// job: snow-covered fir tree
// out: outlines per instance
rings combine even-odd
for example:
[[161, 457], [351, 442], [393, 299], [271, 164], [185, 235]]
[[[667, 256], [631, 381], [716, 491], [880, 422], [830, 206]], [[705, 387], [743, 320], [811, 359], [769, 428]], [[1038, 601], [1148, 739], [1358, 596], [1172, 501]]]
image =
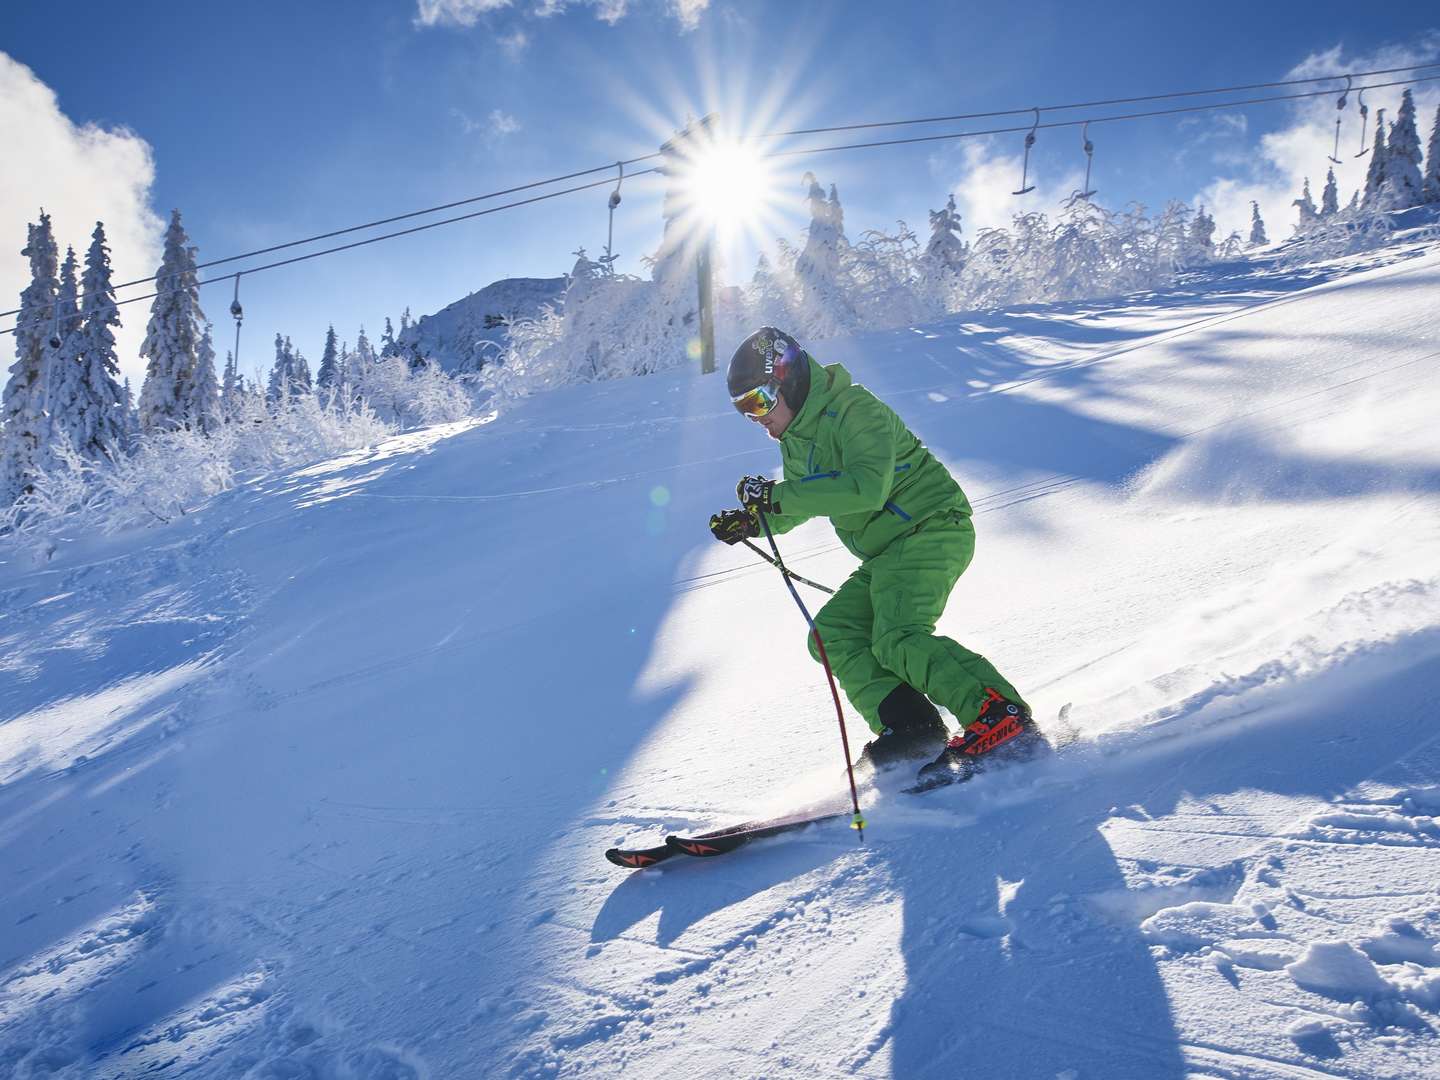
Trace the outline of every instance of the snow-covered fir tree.
[[332, 324], [327, 331], [321, 360], [317, 375], [317, 385], [321, 390], [332, 391], [342, 379], [336, 332]]
[[191, 419], [185, 410], [194, 399], [194, 382], [197, 376], [198, 350], [206, 321], [199, 300], [194, 248], [189, 245], [179, 210], [174, 210], [166, 233], [163, 259], [156, 278], [156, 294], [140, 355], [149, 359], [139, 401], [139, 422], [144, 432], [185, 427]]
[[842, 253], [846, 245], [838, 194], [833, 186], [829, 198], [813, 173], [806, 172], [802, 181], [807, 186], [807, 198], [811, 217], [805, 246], [796, 259], [795, 276], [801, 320], [815, 336], [831, 336], [854, 325], [854, 313], [842, 283]]
[[1327, 170], [1327, 181], [1323, 191], [1320, 211], [1321, 217], [1331, 217], [1339, 211], [1338, 196], [1338, 188], [1333, 168]]
[[388, 358], [398, 354], [391, 319], [386, 316], [381, 338], [380, 358]]
[[289, 348], [287, 339], [277, 332], [274, 343], [275, 349], [275, 359], [268, 376], [266, 398], [272, 405], [279, 403], [288, 392], [289, 384], [293, 377], [293, 356]]
[[1252, 219], [1249, 237], [1249, 245], [1253, 247], [1267, 245], [1269, 242], [1264, 222], [1259, 210], [1258, 202], [1252, 200]]
[[1385, 183], [1388, 189], [1388, 202], [1393, 209], [1406, 209], [1419, 205], [1423, 200], [1423, 189], [1421, 144], [1416, 124], [1416, 111], [1411, 90], [1407, 88], [1403, 93], [1401, 106], [1389, 132], [1385, 170]]
[[1427, 148], [1423, 194], [1427, 203], [1440, 203], [1440, 106], [1437, 107]]
[[20, 254], [30, 261], [31, 282], [22, 293], [15, 331], [16, 360], [12, 365], [0, 405], [0, 496], [7, 504], [30, 490], [37, 475], [50, 465], [44, 395], [58, 291], [57, 251], [49, 215], [42, 210], [39, 224], [28, 225], [28, 242]]
[[1190, 251], [1187, 262], [1208, 262], [1214, 257], [1214, 236], [1216, 225], [1214, 218], [1208, 214], [1202, 205], [1197, 211], [1190, 224], [1189, 235], [1189, 245]]
[[205, 434], [213, 434], [218, 431], [223, 423], [223, 410], [217, 376], [211, 326], [206, 322], [198, 347], [195, 375], [190, 385], [188, 399], [185, 405], [186, 427]]
[[930, 280], [952, 278], [963, 272], [966, 256], [966, 246], [960, 238], [962, 230], [960, 218], [953, 193], [948, 196], [946, 207], [928, 212], [932, 232], [924, 253], [925, 275]]
[[369, 370], [379, 360], [362, 324], [359, 330], [354, 351], [349, 355], [346, 367], [346, 383], [353, 395], [355, 388], [362, 385]]
[[1292, 202], [1299, 212], [1298, 221], [1296, 227], [1296, 232], [1304, 232], [1316, 223], [1318, 216], [1317, 209], [1311, 194], [1308, 177], [1305, 176], [1301, 196]]
[[291, 353], [291, 370], [292, 376], [291, 391], [294, 396], [313, 393], [313, 384], [311, 372], [308, 362], [298, 349], [293, 349], [287, 336], [286, 343], [287, 348]]
[[243, 389], [243, 379], [239, 372], [233, 352], [227, 350], [227, 356], [224, 368], [221, 389], [221, 401], [222, 413], [227, 420], [232, 419], [237, 415], [237, 409]]
[[73, 247], [67, 246], [66, 257], [61, 264], [57, 297], [56, 318], [50, 342], [52, 347], [46, 370], [44, 400], [48, 419], [47, 438], [68, 437], [69, 418], [63, 414], [62, 403], [73, 397], [73, 383], [79, 378], [79, 352], [78, 331], [80, 326], [78, 264]]
[[117, 380], [119, 372], [114, 329], [120, 326], [103, 224], [97, 222], [86, 257], [82, 286], [83, 294], [78, 327], [69, 335], [53, 387], [52, 410], [57, 435], [62, 433], [81, 456], [94, 460], [110, 458], [128, 442], [129, 431], [125, 394]]
[[1366, 208], [1384, 208], [1386, 171], [1388, 155], [1385, 139], [1384, 110], [1378, 110], [1376, 128], [1366, 178], [1361, 197], [1362, 205]]

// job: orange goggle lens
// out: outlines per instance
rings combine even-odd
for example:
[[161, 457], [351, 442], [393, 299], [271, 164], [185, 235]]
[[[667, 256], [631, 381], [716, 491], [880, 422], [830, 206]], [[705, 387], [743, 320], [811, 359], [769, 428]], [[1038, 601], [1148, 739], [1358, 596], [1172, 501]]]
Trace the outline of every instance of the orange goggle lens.
[[764, 384], [732, 398], [733, 403], [738, 411], [752, 419], [758, 420], [772, 410], [778, 402], [778, 389], [771, 384]]

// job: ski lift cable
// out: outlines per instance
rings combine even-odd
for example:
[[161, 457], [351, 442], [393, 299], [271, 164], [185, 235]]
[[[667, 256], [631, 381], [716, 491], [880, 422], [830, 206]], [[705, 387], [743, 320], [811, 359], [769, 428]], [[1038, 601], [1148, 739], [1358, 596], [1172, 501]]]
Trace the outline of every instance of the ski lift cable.
[[[376, 220], [198, 264], [196, 271], [223, 265], [447, 210], [611, 170], [615, 164], [605, 164]], [[1041, 107], [1042, 111], [1057, 112], [1086, 108], [1299, 85], [1316, 82], [1360, 78], [1440, 67], [1440, 62], [1335, 75], [1209, 89], [1145, 95]], [[891, 121], [867, 122], [762, 133], [740, 137], [744, 139], [778, 138], [950, 121], [994, 118], [1031, 113], [1034, 107]], [[159, 280], [159, 274], [114, 285], [116, 291]], [[622, 167], [646, 162], [664, 156], [658, 152], [619, 161]], [[16, 315], [20, 310], [0, 311], [0, 318]], [[1321, 96], [1331, 90], [1302, 96]], [[1362, 99], [1362, 116], [1366, 113]], [[1287, 100], [1278, 96], [1272, 100]]]
[[[500, 205], [325, 249], [308, 253], [246, 269], [243, 273], [253, 274], [294, 264], [455, 223], [485, 216], [507, 210], [610, 184], [612, 180], [608, 178]], [[155, 298], [159, 293], [154, 292], [115, 302], [116, 307]], [[236, 275], [228, 274], [195, 282], [198, 287], [231, 280]], [[631, 178], [659, 172], [659, 167], [628, 174]], [[0, 335], [15, 333], [17, 326], [0, 329]]]
[[[618, 164], [623, 167], [661, 157], [659, 152], [527, 183], [419, 210], [412, 211], [247, 252], [197, 264], [196, 271], [264, 255], [430, 214], [562, 182], [600, 172], [608, 172]], [[158, 281], [161, 276], [157, 274], [111, 286], [118, 290]], [[0, 318], [18, 314], [19, 308], [11, 311], [0, 312]]]
[[[1104, 116], [1044, 122], [1038, 125], [1041, 130], [1120, 121], [1233, 108], [1284, 101], [1298, 100], [1331, 95], [1334, 90], [1325, 90], [1236, 100], [1232, 101], [1108, 115]], [[790, 157], [851, 150], [926, 143], [975, 137], [1033, 131], [1033, 125], [1023, 125], [895, 139], [778, 151], [760, 156], [764, 158]], [[1363, 89], [1376, 89], [1430, 82], [1440, 80], [1438, 75], [1373, 84]]]
[[[1145, 95], [1040, 107], [1045, 113], [1088, 108], [1264, 89], [1275, 89], [1318, 82], [1356, 79], [1440, 67], [1440, 62], [1403, 67], [1252, 84], [1246, 84], [1220, 88]], [[749, 139], [775, 138], [889, 127], [1023, 115], [1033, 112], [1033, 107], [995, 111], [840, 125], [764, 133], [741, 137]], [[1322, 96], [1330, 91], [1319, 92], [1316, 96]]]
[[[1332, 94], [1332, 89], [1110, 115], [906, 138], [775, 151], [759, 155], [761, 159], [774, 159], [844, 151], [926, 143], [1075, 126], [1226, 109], [1283, 101], [1301, 100]], [[611, 178], [601, 179], [480, 210], [246, 269], [242, 273], [257, 273], [483, 216], [610, 184]], [[1377, 89], [1440, 81], [1438, 74], [1369, 85], [1359, 89]], [[116, 301], [116, 306], [152, 299], [159, 293], [152, 293]], [[656, 166], [628, 174], [631, 179], [661, 172], [663, 167]], [[202, 264], [209, 267], [259, 254], [255, 252], [247, 256], [235, 256]], [[296, 241], [262, 250], [272, 252], [310, 242]], [[584, 175], [616, 167], [610, 164], [571, 175]], [[233, 275], [196, 282], [200, 286], [230, 279]], [[336, 236], [368, 227], [357, 226], [325, 235]], [[418, 211], [386, 220], [400, 220], [432, 211]], [[157, 275], [126, 284], [131, 285], [160, 280]], [[0, 329], [0, 336], [16, 332], [17, 326]], [[659, 157], [653, 154], [642, 158], [630, 159], [627, 164]], [[539, 181], [513, 190], [524, 190], [547, 182]], [[18, 314], [17, 310], [0, 313], [0, 317]], [[1033, 107], [1023, 112], [1036, 112]]]

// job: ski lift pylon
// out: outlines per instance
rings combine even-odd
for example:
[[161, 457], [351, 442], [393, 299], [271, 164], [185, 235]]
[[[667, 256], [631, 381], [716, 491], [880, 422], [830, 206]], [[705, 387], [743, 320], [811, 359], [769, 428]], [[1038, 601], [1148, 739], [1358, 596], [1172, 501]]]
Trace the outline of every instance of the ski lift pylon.
[[1013, 195], [1024, 195], [1034, 190], [1036, 186], [1030, 183], [1027, 187], [1028, 175], [1028, 160], [1031, 149], [1036, 141], [1036, 135], [1040, 122], [1041, 110], [1037, 107], [1032, 107], [1035, 114], [1035, 120], [1031, 130], [1027, 133], [1024, 143], [1024, 154], [1022, 162], [1022, 181], [1020, 190], [1012, 192]]
[[1089, 121], [1085, 121], [1082, 127], [1082, 146], [1087, 158], [1087, 164], [1085, 178], [1083, 186], [1077, 197], [1088, 201], [1096, 192], [1090, 185], [1091, 169], [1093, 162], [1094, 145], [1088, 137], [1088, 125]]

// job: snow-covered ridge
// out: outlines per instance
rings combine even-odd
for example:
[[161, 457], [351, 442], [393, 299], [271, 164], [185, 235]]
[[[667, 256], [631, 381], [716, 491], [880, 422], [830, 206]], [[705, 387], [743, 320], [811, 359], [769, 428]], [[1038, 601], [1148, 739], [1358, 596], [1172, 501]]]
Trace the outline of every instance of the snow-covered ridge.
[[397, 336], [397, 344], [437, 363], [452, 374], [477, 371], [503, 348], [506, 338], [506, 323], [511, 320], [535, 318], [546, 304], [556, 304], [564, 296], [567, 280], [564, 276], [553, 278], [511, 278], [499, 280], [454, 302], [432, 315], [424, 316]]
[[[841, 762], [827, 688], [804, 652], [805, 629], [772, 569], [710, 539], [704, 519], [731, 501], [736, 476], [775, 468], [776, 449], [732, 411], [719, 381], [682, 372], [566, 388], [524, 399], [488, 422], [434, 428], [224, 493], [161, 529], [70, 543], [46, 566], [0, 565], [0, 1063], [17, 1075], [278, 1077], [605, 1076], [951, 1077], [1416, 1077], [1440, 1073], [1440, 740], [1432, 724], [1440, 681], [1440, 458], [1433, 435], [1440, 339], [1440, 250], [1412, 245], [1322, 272], [1234, 266], [1124, 301], [1016, 307], [831, 341], [816, 349], [890, 401], [963, 482], [975, 506], [979, 548], [941, 627], [997, 660], [1053, 729], [1062, 704], [1081, 739], [1049, 764], [915, 800], [868, 792], [865, 843], [841, 826], [760, 845], [727, 859], [625, 876], [599, 857], [609, 844], [729, 821], [836, 789]], [[805, 576], [835, 585], [854, 563], [818, 522], [782, 538], [785, 554]]]

